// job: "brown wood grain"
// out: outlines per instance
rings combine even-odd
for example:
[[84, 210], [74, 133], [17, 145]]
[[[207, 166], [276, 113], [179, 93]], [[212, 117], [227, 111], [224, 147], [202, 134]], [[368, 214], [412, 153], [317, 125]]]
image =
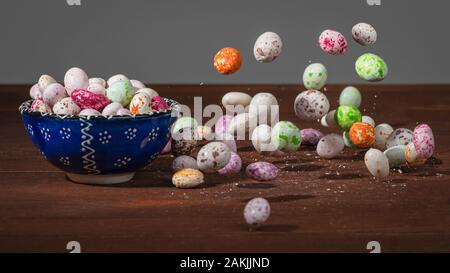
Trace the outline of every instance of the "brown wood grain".
[[[385, 122], [397, 127], [414, 128], [418, 122], [426, 122], [433, 128], [437, 145], [435, 157], [424, 166], [416, 168], [402, 168], [403, 173], [393, 172], [387, 180], [372, 179], [364, 165], [362, 151], [348, 149], [338, 159], [324, 160], [316, 157], [314, 149], [302, 147], [299, 151], [284, 158], [262, 157], [254, 152], [250, 142], [239, 142], [239, 153], [243, 158], [244, 166], [256, 160], [272, 161], [283, 170], [277, 181], [257, 182], [246, 178], [243, 172], [233, 179], [207, 174], [205, 187], [189, 190], [175, 189], [171, 183], [171, 156], [161, 156], [150, 166], [139, 172], [132, 182], [116, 186], [104, 187], [79, 185], [67, 181], [63, 173], [45, 161], [33, 146], [24, 129], [17, 108], [20, 103], [28, 98], [28, 86], [0, 86], [0, 117], [0, 252], [66, 252], [67, 241], [78, 240], [84, 252], [367, 252], [366, 245], [369, 241], [380, 241], [383, 252], [450, 252], [450, 86], [416, 85], [360, 85], [363, 95], [362, 111], [381, 123]], [[294, 121], [300, 128], [321, 128], [319, 124], [304, 123], [293, 115], [293, 101], [302, 88], [298, 86], [279, 85], [153, 85], [162, 95], [192, 106], [194, 96], [203, 96], [203, 104], [218, 103], [227, 91], [243, 91], [254, 94], [260, 91], [269, 91], [276, 95], [281, 106], [281, 119]], [[242, 213], [246, 201], [257, 196], [265, 197], [271, 202], [272, 214], [267, 224], [258, 231], [249, 232], [243, 221]], [[331, 85], [326, 93], [335, 108], [341, 85]]]

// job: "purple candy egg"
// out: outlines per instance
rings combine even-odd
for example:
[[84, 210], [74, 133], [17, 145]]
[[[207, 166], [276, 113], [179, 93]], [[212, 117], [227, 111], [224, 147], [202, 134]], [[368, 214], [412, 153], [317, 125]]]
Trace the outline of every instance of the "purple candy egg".
[[435, 146], [434, 136], [431, 128], [426, 124], [420, 124], [414, 129], [413, 136], [413, 143], [417, 153], [419, 156], [427, 159], [431, 157], [432, 156], [434, 152]]
[[228, 115], [224, 115], [218, 119], [215, 125], [215, 135], [216, 133], [217, 137], [220, 137], [227, 133], [227, 131], [232, 119], [233, 119], [233, 116]]
[[192, 157], [184, 155], [182, 155], [175, 158], [172, 164], [172, 168], [174, 171], [178, 171], [184, 169], [198, 169], [197, 164], [197, 160]]
[[323, 133], [318, 130], [310, 128], [309, 128], [301, 130], [302, 145], [317, 145], [319, 141], [324, 135]]
[[272, 164], [267, 162], [257, 162], [251, 164], [247, 166], [246, 171], [247, 176], [253, 179], [261, 181], [267, 181], [275, 179], [278, 176], [279, 172], [279, 168]]
[[227, 165], [218, 171], [219, 174], [227, 176], [231, 176], [236, 174], [240, 172], [242, 165], [242, 161], [239, 155], [234, 152], [231, 152], [231, 157]]

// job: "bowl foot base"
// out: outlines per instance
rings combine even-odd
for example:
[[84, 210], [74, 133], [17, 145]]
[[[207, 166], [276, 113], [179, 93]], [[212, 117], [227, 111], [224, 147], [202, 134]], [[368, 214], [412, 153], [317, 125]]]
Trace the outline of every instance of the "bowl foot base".
[[66, 173], [68, 179], [72, 181], [72, 182], [84, 184], [101, 185], [109, 185], [123, 183], [130, 181], [134, 176], [136, 172], [132, 172], [128, 173], [113, 174], [103, 175], [86, 175], [80, 174]]

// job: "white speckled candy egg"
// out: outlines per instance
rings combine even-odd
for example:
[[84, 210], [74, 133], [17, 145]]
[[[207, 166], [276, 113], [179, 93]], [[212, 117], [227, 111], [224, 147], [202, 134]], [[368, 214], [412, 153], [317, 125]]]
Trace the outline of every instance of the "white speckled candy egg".
[[242, 105], [244, 108], [250, 105], [252, 98], [251, 96], [243, 92], [229, 92], [223, 96], [222, 100], [222, 104], [224, 107]]
[[141, 89], [147, 88], [146, 87], [142, 82], [138, 80], [133, 79], [131, 80], [130, 81], [132, 85], [135, 89], [137, 91]]
[[258, 153], [269, 152], [275, 151], [276, 150], [275, 145], [274, 146], [271, 142], [272, 136], [271, 137], [272, 132], [272, 128], [269, 125], [263, 124], [258, 126], [253, 130], [251, 137], [251, 140], [254, 148], [255, 148]]
[[258, 226], [266, 222], [270, 215], [271, 211], [270, 205], [268, 201], [266, 199], [258, 197], [251, 200], [246, 204], [244, 211], [244, 218], [247, 224], [251, 226]]
[[159, 96], [158, 92], [157, 92], [154, 90], [150, 88], [143, 88], [138, 90], [137, 89], [136, 94], [143, 93], [147, 94], [150, 98], [152, 98], [156, 96]]
[[198, 169], [197, 164], [197, 160], [192, 157], [186, 155], [182, 155], [177, 157], [173, 160], [172, 167], [172, 168], [174, 171], [178, 171], [182, 169]]
[[271, 137], [273, 143], [278, 150], [285, 152], [290, 152], [297, 151], [300, 146], [302, 141], [301, 136], [300, 129], [291, 122], [287, 121], [280, 121], [273, 127]]
[[66, 90], [61, 84], [57, 83], [53, 83], [49, 85], [48, 85], [46, 89], [44, 90], [43, 95], [43, 99], [45, 103], [52, 107], [59, 101], [68, 96]]
[[33, 85], [30, 89], [29, 93], [31, 98], [33, 99], [37, 99], [42, 98], [43, 92], [40, 90], [39, 85], [38, 83], [37, 83]]
[[430, 158], [433, 155], [435, 147], [435, 143], [434, 136], [432, 130], [429, 125], [425, 124], [420, 124], [414, 129], [413, 136], [413, 140], [414, 146], [419, 156], [426, 159]]
[[107, 80], [108, 87], [112, 86], [115, 82], [122, 81], [129, 81], [128, 77], [124, 76], [126, 75], [121, 74], [117, 74], [111, 77]]
[[38, 81], [38, 85], [41, 91], [44, 91], [48, 85], [55, 83], [56, 83], [56, 80], [52, 77], [48, 75], [41, 75]]
[[325, 86], [327, 80], [328, 74], [328, 72], [326, 68], [323, 64], [319, 63], [314, 63], [309, 65], [308, 65], [303, 74], [303, 83], [305, 87], [309, 90], [319, 90], [323, 87]]
[[151, 100], [149, 96], [144, 93], [140, 93], [135, 95], [134, 96], [130, 103], [129, 107], [131, 114], [135, 115], [146, 114], [152, 113]]
[[237, 153], [233, 152], [231, 152], [231, 157], [228, 163], [223, 168], [218, 170], [218, 173], [225, 176], [232, 176], [240, 172], [240, 171], [242, 167], [242, 161], [240, 157]]
[[279, 114], [279, 105], [277, 100], [275, 96], [270, 93], [265, 92], [261, 93], [257, 93], [252, 99], [250, 103], [249, 110], [249, 114], [256, 115], [259, 124], [272, 124], [272, 122], [278, 118]]
[[320, 157], [328, 159], [334, 158], [342, 152], [345, 146], [342, 136], [341, 136], [337, 134], [329, 134], [320, 139], [320, 140], [317, 146], [316, 152]]
[[317, 121], [327, 113], [329, 112], [330, 104], [327, 98], [322, 92], [315, 90], [308, 90], [299, 94], [296, 98], [294, 104], [294, 109], [296, 114], [301, 120], [308, 121]]
[[106, 82], [103, 78], [97, 77], [93, 77], [95, 78], [90, 78], [88, 82], [89, 82], [89, 85], [95, 84], [99, 84], [105, 88], [106, 88]]
[[370, 53], [365, 53], [358, 58], [355, 64], [356, 73], [357, 72], [361, 79], [372, 82], [377, 81], [381, 81], [387, 76], [388, 72], [388, 67], [385, 61], [380, 57], [374, 54]]
[[283, 44], [281, 39], [279, 35], [273, 32], [265, 32], [258, 37], [255, 43], [254, 48], [254, 56], [257, 61], [261, 63], [268, 63], [274, 61], [281, 53]]
[[367, 123], [371, 125], [373, 127], [375, 127], [375, 123], [374, 119], [369, 116], [362, 116], [362, 121], [363, 123]]
[[79, 116], [84, 116], [88, 117], [95, 116], [101, 116], [102, 114], [98, 111], [94, 109], [86, 109], [82, 110], [79, 114]]
[[104, 86], [98, 83], [93, 83], [88, 85], [87, 91], [91, 92], [92, 93], [105, 96], [106, 94], [106, 90]]
[[225, 143], [216, 141], [207, 144], [200, 149], [197, 156], [197, 164], [199, 169], [207, 173], [212, 173], [216, 171], [221, 169], [227, 165], [231, 157], [231, 152], [229, 148]]
[[356, 88], [352, 86], [347, 86], [349, 87], [344, 88], [341, 93], [339, 99], [339, 105], [352, 106], [356, 107], [357, 109], [361, 105], [362, 97], [360, 91]]
[[371, 174], [375, 177], [380, 178], [384, 178], [388, 176], [389, 174], [389, 163], [388, 159], [384, 153], [379, 150], [375, 149], [371, 149], [366, 152], [364, 159], [367, 168]]
[[318, 42], [319, 47], [326, 53], [333, 55], [340, 55], [344, 54], [347, 50], [348, 48], [348, 44], [346, 38], [340, 33], [336, 31], [332, 30], [324, 30], [319, 37]]
[[399, 128], [399, 129], [394, 130], [389, 136], [386, 143], [386, 148], [388, 148], [400, 145], [408, 145], [413, 139], [413, 133], [411, 130], [403, 128]]
[[106, 93], [107, 93], [107, 97], [113, 102], [117, 102], [121, 104], [125, 107], [126, 106], [130, 103], [135, 93], [134, 89], [129, 80], [117, 80], [119, 81], [114, 81], [112, 85], [109, 85], [109, 86]]
[[85, 71], [79, 68], [75, 67], [68, 70], [65, 75], [64, 80], [65, 87], [69, 96], [76, 89], [82, 89], [86, 90], [89, 85], [89, 80], [88, 76]]
[[246, 175], [250, 178], [260, 181], [267, 181], [275, 179], [279, 174], [280, 171], [278, 167], [271, 163], [267, 162], [256, 162], [247, 166], [246, 171]]
[[104, 116], [112, 116], [116, 115], [119, 110], [124, 108], [123, 107], [122, 104], [115, 102], [109, 104], [103, 109], [102, 114]]
[[323, 133], [318, 130], [311, 128], [306, 128], [308, 129], [303, 129], [299, 132], [301, 133], [302, 145], [308, 145], [312, 146], [317, 145], [320, 140], [324, 135]]
[[355, 41], [361, 45], [366, 46], [370, 46], [376, 43], [377, 39], [377, 33], [375, 29], [372, 25], [365, 23], [359, 23], [352, 27], [352, 36]]
[[388, 159], [390, 168], [393, 168], [398, 167], [406, 163], [406, 159], [405, 155], [406, 147], [405, 145], [399, 145], [390, 148], [384, 151], [384, 153]]
[[382, 151], [384, 151], [386, 148], [387, 140], [394, 130], [389, 124], [383, 123], [384, 124], [380, 124], [375, 127], [375, 132], [376, 140], [374, 144], [374, 147]]
[[77, 115], [80, 113], [81, 109], [70, 97], [66, 97], [56, 103], [53, 107], [53, 111], [55, 114], [62, 115]]
[[173, 175], [172, 180], [173, 184], [178, 188], [187, 189], [196, 187], [204, 183], [204, 177], [203, 173], [196, 169], [183, 169], [178, 171]]

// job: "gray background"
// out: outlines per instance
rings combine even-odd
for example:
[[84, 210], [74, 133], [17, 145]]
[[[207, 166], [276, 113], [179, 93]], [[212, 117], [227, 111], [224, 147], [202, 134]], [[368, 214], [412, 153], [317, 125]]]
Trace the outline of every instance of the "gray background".
[[[2, 0], [0, 11], [1, 38], [0, 43], [0, 83], [34, 83], [41, 74], [48, 73], [61, 82], [65, 71], [74, 65], [84, 68], [90, 76], [101, 76], [106, 78], [112, 74], [123, 73], [130, 77], [153, 83], [300, 83], [303, 71], [309, 61], [322, 63], [328, 66], [330, 83], [362, 83], [354, 71], [354, 62], [360, 54], [369, 51], [381, 56], [388, 62], [390, 73], [385, 83], [450, 83], [450, 37], [448, 17], [450, 1], [438, 0], [382, 0], [381, 6], [370, 6], [363, 0], [266, 1], [240, 0], [168, 0], [164, 1], [124, 0], [83, 0], [80, 7], [67, 6], [66, 0]], [[284, 46], [282, 56], [271, 64], [259, 64], [254, 60], [252, 50], [255, 39], [265, 31], [275, 31], [283, 38]], [[223, 76], [216, 73], [211, 62], [216, 50], [229, 45], [240, 50], [244, 59], [243, 67], [235, 75]], [[346, 36], [350, 45], [348, 54], [342, 56], [330, 56], [322, 52], [316, 45], [317, 36], [326, 28], [338, 30]], [[379, 35], [379, 42], [371, 48], [365, 48], [356, 44], [351, 38], [351, 27], [362, 20], [375, 26]]]

